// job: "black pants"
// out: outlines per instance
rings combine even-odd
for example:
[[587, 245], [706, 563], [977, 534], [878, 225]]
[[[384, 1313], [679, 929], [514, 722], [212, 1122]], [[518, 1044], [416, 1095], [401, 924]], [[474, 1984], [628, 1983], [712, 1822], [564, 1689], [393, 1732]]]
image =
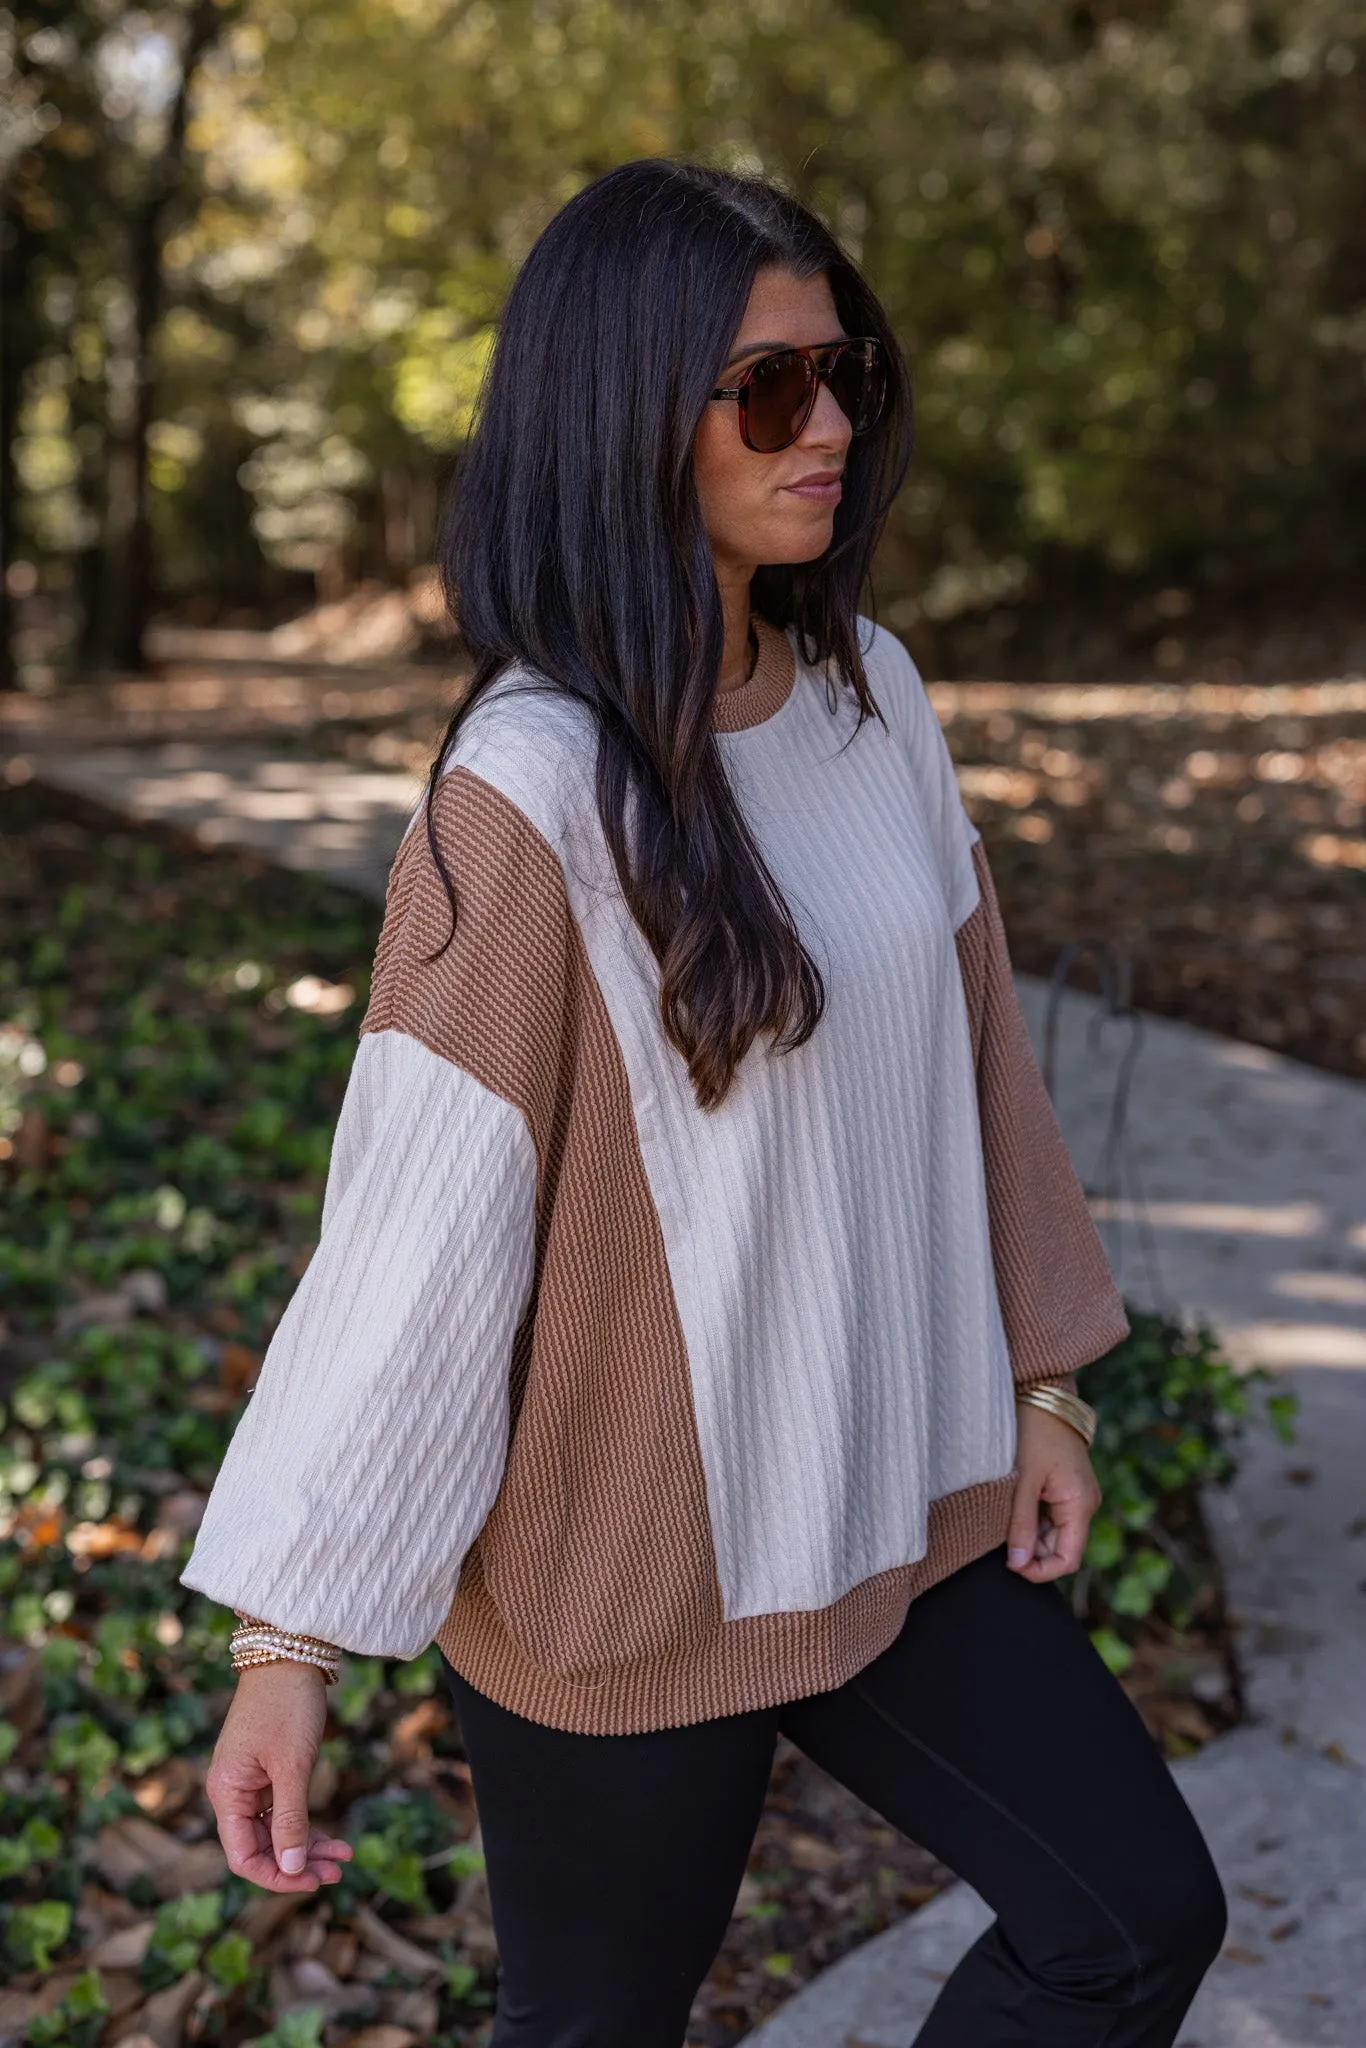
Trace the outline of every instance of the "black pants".
[[502, 1973], [493, 2048], [681, 2048], [691, 2003], [725, 1933], [760, 1812], [779, 1731], [860, 1798], [970, 1881], [999, 1916], [955, 1970], [918, 2037], [918, 2048], [1171, 2048], [1192, 1996], [1224, 1938], [1224, 1896], [1201, 1835], [1144, 1726], [1055, 1589], [1021, 1581], [995, 1552], [915, 1600], [898, 1641], [842, 1688], [784, 1706], [637, 1736], [583, 1736], [552, 1730], [508, 1713], [450, 1673], [479, 1806]]

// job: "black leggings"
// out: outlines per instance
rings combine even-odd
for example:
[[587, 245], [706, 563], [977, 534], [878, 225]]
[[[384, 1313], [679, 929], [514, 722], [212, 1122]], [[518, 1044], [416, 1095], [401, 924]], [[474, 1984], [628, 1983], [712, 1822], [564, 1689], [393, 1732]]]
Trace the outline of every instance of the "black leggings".
[[492, 2048], [681, 2048], [693, 1998], [722, 1942], [760, 1813], [779, 1731], [871, 1807], [972, 1883], [1000, 1916], [954, 1971], [917, 2039], [920, 2048], [1167, 2048], [1224, 1936], [1225, 1899], [1201, 1835], [1143, 1724], [1055, 1589], [1021, 1581], [995, 1552], [915, 1600], [897, 1642], [841, 1688], [777, 1708], [631, 1736], [585, 1736], [553, 1730], [511, 1714], [450, 1673], [480, 1813], [502, 1974]]

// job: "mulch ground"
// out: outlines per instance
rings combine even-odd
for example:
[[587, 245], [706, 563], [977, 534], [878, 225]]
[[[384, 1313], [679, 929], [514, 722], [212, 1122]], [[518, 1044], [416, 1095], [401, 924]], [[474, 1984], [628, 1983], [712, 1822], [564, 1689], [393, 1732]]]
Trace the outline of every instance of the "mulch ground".
[[[1047, 686], [938, 685], [933, 690], [967, 803], [989, 846], [1017, 966], [1048, 975], [1069, 943], [1108, 948], [1139, 1006], [1349, 1074], [1366, 1076], [1366, 681], [1298, 686], [1192, 685]], [[1095, 966], [1082, 966], [1077, 983], [1096, 986]]]

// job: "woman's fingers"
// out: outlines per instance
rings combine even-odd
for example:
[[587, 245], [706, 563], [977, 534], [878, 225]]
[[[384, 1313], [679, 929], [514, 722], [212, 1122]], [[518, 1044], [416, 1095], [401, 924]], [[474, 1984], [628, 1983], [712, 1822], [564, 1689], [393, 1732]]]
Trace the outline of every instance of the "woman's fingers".
[[337, 1882], [352, 1852], [346, 1843], [310, 1826], [307, 1801], [309, 1780], [326, 1717], [323, 1677], [316, 1668], [284, 1663], [251, 1668], [242, 1674], [206, 1782], [231, 1870], [264, 1889], [286, 1893], [314, 1892], [323, 1884]]
[[271, 1791], [210, 1779], [210, 1795], [218, 1821], [220, 1840], [233, 1873], [264, 1889], [280, 1892], [310, 1892], [318, 1889], [323, 1877], [302, 1863], [297, 1873], [285, 1873], [280, 1867], [274, 1847], [270, 1819], [262, 1816], [262, 1809], [270, 1801]]
[[1014, 1493], [1007, 1542], [1007, 1558], [1011, 1570], [1024, 1571], [1034, 1559], [1039, 1545], [1039, 1489], [1027, 1472], [1021, 1472]]
[[1101, 1498], [1085, 1445], [1067, 1423], [1024, 1404], [1019, 1408], [1019, 1446], [1016, 1483], [1008, 1539], [1009, 1566], [1034, 1583], [1045, 1583], [1069, 1575], [1081, 1566], [1090, 1523]]
[[276, 1862], [282, 1875], [296, 1877], [304, 1873], [307, 1865], [311, 1832], [308, 1813], [307, 1796], [312, 1757], [286, 1751], [284, 1758], [276, 1760], [272, 1773], [272, 1805], [270, 1819], [270, 1836]]
[[218, 1825], [219, 1837], [231, 1871], [238, 1876], [250, 1876], [249, 1867], [257, 1861], [261, 1852], [259, 1825], [251, 1813], [226, 1810], [217, 1799], [213, 1799]]
[[1066, 1576], [1080, 1568], [1085, 1550], [1089, 1526], [1095, 1503], [1091, 1498], [1073, 1495], [1050, 1503], [1049, 1513], [1053, 1531], [1048, 1577]]
[[345, 1862], [352, 1859], [353, 1853], [351, 1845], [339, 1838], [335, 1838], [315, 1829], [310, 1837], [309, 1850], [310, 1861], [317, 1857], [322, 1857], [334, 1862]]

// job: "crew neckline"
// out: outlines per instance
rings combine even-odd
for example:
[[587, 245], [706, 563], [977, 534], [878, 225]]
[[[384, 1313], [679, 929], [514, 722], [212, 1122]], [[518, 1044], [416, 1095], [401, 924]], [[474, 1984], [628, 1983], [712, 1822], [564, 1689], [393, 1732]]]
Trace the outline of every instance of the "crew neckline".
[[715, 691], [712, 703], [712, 727], [719, 732], [737, 732], [762, 724], [778, 712], [790, 696], [795, 682], [796, 661], [788, 635], [756, 615], [752, 622], [757, 642], [757, 656], [753, 673], [744, 683], [728, 691]]

